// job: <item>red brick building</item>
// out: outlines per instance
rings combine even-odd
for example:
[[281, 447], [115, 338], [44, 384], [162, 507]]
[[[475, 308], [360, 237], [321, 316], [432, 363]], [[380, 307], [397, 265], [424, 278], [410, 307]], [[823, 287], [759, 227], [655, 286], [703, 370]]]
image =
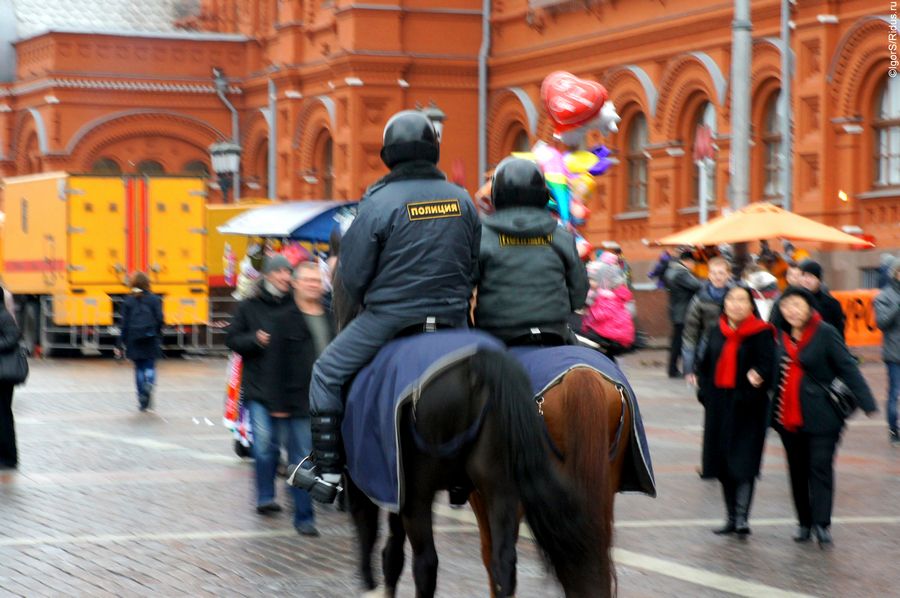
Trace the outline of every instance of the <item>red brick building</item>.
[[[619, 133], [606, 140], [620, 163], [600, 179], [587, 232], [592, 240], [618, 240], [641, 273], [655, 252], [641, 243], [697, 222], [698, 170], [691, 157], [698, 124], [712, 127], [716, 149], [709, 179], [717, 209], [728, 205], [730, 66], [732, 3], [695, 0], [497, 0], [491, 2], [489, 48], [483, 45], [480, 0], [327, 0], [146, 0], [139, 5], [121, 0], [15, 0], [3, 4], [0, 24], [0, 176], [55, 170], [110, 172], [208, 172], [208, 145], [232, 137], [231, 115], [216, 93], [211, 73], [218, 66], [228, 79], [227, 97], [238, 110], [238, 137], [243, 148], [241, 196], [267, 195], [270, 136], [275, 135], [276, 195], [281, 198], [355, 197], [384, 170], [378, 155], [383, 124], [393, 111], [433, 102], [446, 113], [441, 167], [473, 191], [478, 183], [479, 56], [484, 53], [487, 70], [487, 164], [551, 134], [537, 94], [542, 78], [552, 70], [563, 69], [604, 82], [622, 117]], [[854, 225], [875, 236], [881, 250], [900, 247], [900, 81], [889, 77], [891, 18], [886, 8], [865, 0], [804, 0], [794, 12], [794, 210], [836, 226]], [[784, 189], [778, 157], [781, 135], [776, 116], [780, 81], [779, 0], [753, 1], [751, 200], [780, 201]], [[835, 287], [860, 285], [859, 267], [876, 266], [878, 252], [853, 252], [841, 247], [827, 256]]]

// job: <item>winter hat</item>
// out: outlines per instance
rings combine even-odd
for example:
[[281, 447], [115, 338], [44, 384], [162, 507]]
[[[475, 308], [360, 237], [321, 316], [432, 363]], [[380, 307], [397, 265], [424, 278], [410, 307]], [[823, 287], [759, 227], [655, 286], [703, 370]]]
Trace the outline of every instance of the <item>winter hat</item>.
[[814, 276], [820, 280], [822, 280], [822, 267], [819, 263], [814, 261], [815, 260], [807, 259], [800, 263], [800, 268], [801, 272], [810, 274]]
[[765, 289], [777, 283], [777, 278], [769, 272], [764, 270], [761, 270], [747, 275], [746, 280], [750, 287], [758, 291]]
[[615, 254], [609, 251], [605, 251], [599, 256], [599, 261], [605, 264], [614, 265], [618, 265], [620, 259]]
[[268, 257], [266, 260], [263, 267], [263, 274], [269, 274], [276, 271], [284, 269], [291, 271], [292, 269], [290, 261], [284, 256], [280, 254], [276, 254]]
[[887, 269], [888, 275], [891, 279], [895, 278], [897, 273], [900, 268], [900, 257], [896, 257], [892, 256], [892, 258], [887, 264]]

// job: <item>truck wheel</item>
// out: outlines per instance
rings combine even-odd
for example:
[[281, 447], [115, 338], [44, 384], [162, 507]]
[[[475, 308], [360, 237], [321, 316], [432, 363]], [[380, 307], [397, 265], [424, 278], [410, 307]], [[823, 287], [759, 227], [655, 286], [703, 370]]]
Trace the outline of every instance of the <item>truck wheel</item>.
[[34, 355], [35, 349], [39, 342], [39, 305], [35, 302], [28, 302], [23, 306], [22, 313], [22, 326], [23, 344], [29, 355]]

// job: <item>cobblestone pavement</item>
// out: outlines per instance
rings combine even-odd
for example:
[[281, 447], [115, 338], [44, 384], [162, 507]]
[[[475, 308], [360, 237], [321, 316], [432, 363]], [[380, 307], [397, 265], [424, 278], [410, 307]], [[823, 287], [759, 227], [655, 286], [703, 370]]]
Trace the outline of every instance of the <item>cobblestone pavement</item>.
[[[21, 458], [19, 471], [0, 473], [0, 596], [264, 596], [340, 597], [358, 595], [352, 529], [345, 514], [324, 508], [317, 513], [321, 539], [298, 537], [287, 513], [271, 518], [258, 517], [253, 508], [252, 467], [232, 454], [229, 437], [220, 423], [225, 360], [211, 359], [162, 361], [155, 410], [139, 414], [132, 390], [132, 373], [129, 365], [94, 359], [46, 361], [33, 364], [30, 384], [16, 393], [14, 402]], [[714, 536], [709, 530], [720, 522], [722, 508], [717, 483], [700, 481], [695, 471], [699, 456], [701, 409], [683, 383], [664, 378], [661, 352], [629, 356], [624, 364], [641, 402], [659, 484], [660, 498], [626, 495], [617, 498], [616, 554], [619, 596], [900, 596], [900, 575], [896, 567], [900, 521], [900, 449], [890, 448], [882, 416], [872, 420], [856, 417], [848, 429], [839, 453], [833, 551], [790, 542], [793, 525], [783, 454], [776, 438], [770, 437], [751, 522], [754, 534], [746, 541]], [[453, 511], [438, 504], [439, 596], [486, 596], [485, 575], [479, 560], [478, 537], [468, 510]], [[519, 544], [519, 598], [559, 596], [559, 589], [547, 576], [532, 544], [526, 539]], [[886, 390], [882, 364], [868, 363], [863, 370], [882, 402]], [[414, 595], [408, 566], [401, 584], [404, 598]]]

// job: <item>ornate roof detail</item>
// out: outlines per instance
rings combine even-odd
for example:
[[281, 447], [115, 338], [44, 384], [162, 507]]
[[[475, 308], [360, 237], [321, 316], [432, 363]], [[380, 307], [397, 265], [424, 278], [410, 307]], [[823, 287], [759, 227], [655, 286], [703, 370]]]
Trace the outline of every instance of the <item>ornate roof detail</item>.
[[16, 33], [19, 39], [51, 30], [82, 30], [96, 32], [172, 32], [178, 29], [176, 22], [197, 13], [200, 7], [200, 0], [142, 0], [138, 2], [131, 0], [11, 0], [16, 22]]

